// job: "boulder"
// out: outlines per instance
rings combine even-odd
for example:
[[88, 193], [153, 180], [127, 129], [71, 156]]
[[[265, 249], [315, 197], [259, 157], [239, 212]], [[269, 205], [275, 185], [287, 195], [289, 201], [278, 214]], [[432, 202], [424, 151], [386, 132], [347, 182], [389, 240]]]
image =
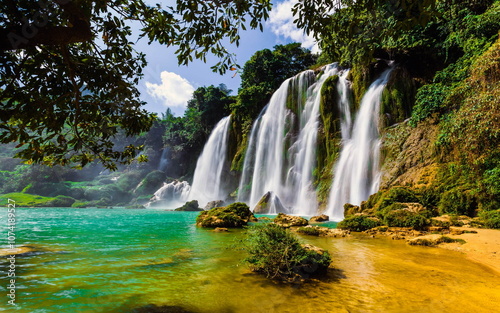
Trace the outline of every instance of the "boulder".
[[280, 213], [274, 218], [273, 222], [276, 224], [286, 228], [294, 226], [304, 226], [308, 225], [308, 221], [304, 218], [299, 216], [293, 216], [282, 213]]
[[201, 212], [198, 216], [196, 220], [196, 225], [200, 227], [217, 228], [215, 227], [230, 228], [240, 228], [248, 224], [248, 222], [256, 222], [257, 220], [246, 204], [239, 202], [223, 207], [214, 208], [210, 210]]
[[273, 192], [269, 191], [262, 197], [252, 211], [256, 214], [266, 214], [283, 213], [287, 212], [286, 208], [284, 206], [278, 196], [276, 196]]
[[329, 221], [329, 216], [328, 216], [324, 214], [323, 214], [319, 216], [314, 216], [310, 218], [309, 222], [311, 223], [315, 223], [320, 222]]
[[207, 203], [207, 204], [204, 208], [205, 211], [207, 211], [214, 208], [219, 207], [225, 206], [223, 205], [226, 203], [222, 200], [214, 200], [216, 201], [211, 201]]
[[345, 204], [344, 205], [344, 217], [347, 217], [355, 214], [358, 213], [362, 212], [362, 210], [360, 206], [358, 206], [347, 203]]
[[175, 209], [175, 211], [203, 211], [203, 210], [199, 208], [199, 205], [197, 200], [187, 201], [183, 206]]

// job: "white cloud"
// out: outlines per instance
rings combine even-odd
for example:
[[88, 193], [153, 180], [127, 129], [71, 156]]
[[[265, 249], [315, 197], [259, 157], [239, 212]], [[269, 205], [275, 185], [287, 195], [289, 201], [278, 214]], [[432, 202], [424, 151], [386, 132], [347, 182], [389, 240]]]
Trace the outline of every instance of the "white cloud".
[[268, 23], [273, 33], [278, 36], [283, 36], [283, 37], [292, 39], [293, 41], [300, 42], [303, 47], [310, 49], [314, 53], [320, 52], [318, 46], [312, 35], [307, 35], [301, 30], [297, 28], [293, 22], [294, 18], [292, 11], [292, 7], [297, 3], [297, 0], [286, 0], [281, 2], [274, 6], [270, 14], [269, 22]]
[[166, 71], [162, 71], [160, 75], [161, 79], [161, 84], [157, 84], [145, 82], [148, 94], [163, 101], [166, 107], [183, 109], [187, 107], [187, 102], [192, 96], [195, 89], [188, 80], [175, 73]]

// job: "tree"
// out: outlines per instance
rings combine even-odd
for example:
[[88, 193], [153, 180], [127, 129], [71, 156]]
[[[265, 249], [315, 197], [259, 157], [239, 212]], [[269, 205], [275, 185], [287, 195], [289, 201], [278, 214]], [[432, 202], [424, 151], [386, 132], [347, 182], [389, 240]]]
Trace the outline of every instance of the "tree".
[[285, 45], [275, 45], [273, 51], [266, 49], [258, 51], [244, 65], [241, 77], [242, 81], [238, 97], [238, 103], [232, 106], [237, 116], [254, 118], [260, 111], [270, 98], [272, 94], [287, 78], [291, 77], [315, 64], [317, 58], [309, 50], [301, 47], [300, 43], [292, 43]]
[[137, 22], [142, 26], [139, 36], [165, 45], [178, 47], [177, 54], [179, 64], [187, 64], [195, 58], [205, 60], [209, 52], [220, 58], [219, 62], [213, 66], [214, 71], [222, 72], [235, 68], [233, 57], [224, 47], [222, 43], [225, 38], [238, 46], [241, 29], [262, 27], [261, 20], [267, 19], [271, 4], [269, 0], [234, 1], [218, 0], [178, 0], [175, 6], [149, 6], [142, 0], [85, 0], [21, 1], [0, 0], [1, 15], [0, 28], [0, 143], [19, 142], [17, 156], [36, 163], [84, 166], [98, 158], [109, 169], [116, 169], [116, 162], [129, 163], [141, 148], [130, 144], [122, 152], [113, 149], [113, 138], [121, 128], [128, 137], [150, 129], [155, 117], [141, 108], [143, 104], [135, 87], [142, 76], [142, 70], [146, 64], [145, 56], [135, 50], [130, 26], [126, 23]]

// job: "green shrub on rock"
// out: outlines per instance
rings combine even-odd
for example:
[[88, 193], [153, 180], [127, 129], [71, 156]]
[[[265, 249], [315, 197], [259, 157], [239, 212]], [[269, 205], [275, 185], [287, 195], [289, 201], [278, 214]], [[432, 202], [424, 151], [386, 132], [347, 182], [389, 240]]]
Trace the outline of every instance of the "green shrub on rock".
[[319, 236], [320, 234], [320, 230], [315, 227], [308, 226], [306, 227], [301, 227], [297, 229], [297, 232], [303, 234], [313, 236]]
[[60, 195], [61, 196], [57, 196], [54, 200], [52, 200], [47, 204], [48, 206], [57, 207], [70, 207], [77, 201], [73, 198], [69, 197]]
[[424, 216], [418, 213], [405, 209], [398, 209], [390, 211], [385, 215], [383, 220], [385, 225], [392, 227], [411, 227], [418, 230], [422, 229], [430, 224], [429, 220]]
[[479, 214], [479, 218], [483, 221], [484, 225], [488, 228], [500, 229], [500, 208], [499, 210], [487, 211], [481, 211]]
[[299, 241], [292, 232], [275, 224], [255, 225], [249, 232], [246, 249], [250, 255], [245, 260], [253, 271], [263, 273], [267, 278], [290, 281], [302, 278], [307, 278], [312, 274], [325, 271], [331, 263], [331, 257], [327, 251], [308, 245], [301, 245]]
[[360, 231], [364, 231], [375, 227], [380, 226], [380, 222], [377, 219], [363, 215], [353, 215], [355, 216], [350, 216], [346, 218], [342, 221], [337, 224], [337, 228], [342, 229], [360, 232]]
[[447, 214], [464, 215], [468, 216], [473, 217], [478, 207], [478, 200], [475, 191], [468, 188], [468, 186], [459, 186], [443, 193], [440, 201], [438, 207], [440, 214]]
[[199, 205], [197, 200], [187, 201], [183, 206], [175, 209], [175, 211], [203, 211], [203, 210], [199, 208]]
[[196, 220], [197, 226], [215, 228], [215, 227], [234, 228], [242, 227], [250, 222], [257, 221], [257, 220], [246, 204], [239, 202], [223, 207], [214, 208], [210, 210], [201, 212], [198, 216]]

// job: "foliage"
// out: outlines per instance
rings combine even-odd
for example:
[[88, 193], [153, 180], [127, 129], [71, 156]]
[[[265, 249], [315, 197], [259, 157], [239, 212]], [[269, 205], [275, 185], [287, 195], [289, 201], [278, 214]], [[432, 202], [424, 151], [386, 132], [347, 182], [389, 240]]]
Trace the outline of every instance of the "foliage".
[[439, 212], [442, 214], [447, 214], [445, 213], [460, 215], [475, 216], [475, 212], [478, 207], [478, 199], [476, 193], [476, 191], [469, 186], [464, 185], [456, 187], [443, 193], [440, 201], [438, 205]]
[[422, 215], [418, 213], [405, 209], [395, 209], [390, 211], [386, 213], [383, 219], [384, 224], [390, 227], [411, 227], [418, 230], [422, 229], [431, 223]]
[[180, 0], [173, 6], [152, 6], [141, 0], [109, 1], [82, 0], [77, 2], [60, 0], [48, 2], [21, 1], [13, 5], [10, 1], [1, 0], [2, 18], [0, 22], [0, 127], [0, 143], [18, 142], [20, 149], [16, 156], [36, 163], [84, 166], [97, 159], [110, 169], [116, 169], [116, 163], [130, 163], [142, 147], [128, 144], [118, 150], [113, 147], [113, 138], [122, 131], [127, 137], [149, 130], [155, 117], [143, 109], [136, 86], [143, 75], [142, 70], [146, 63], [144, 54], [135, 52], [130, 23], [139, 23], [142, 29], [138, 35], [168, 46], [178, 47], [176, 53], [180, 64], [187, 64], [195, 58], [206, 61], [206, 54], [213, 54], [221, 60], [212, 68], [220, 73], [236, 68], [232, 54], [222, 46], [226, 37], [230, 43], [239, 44], [240, 31], [248, 28], [262, 28], [261, 21], [267, 19], [271, 3], [267, 0], [237, 1], [202, 1]]
[[203, 227], [234, 227], [238, 228], [248, 224], [248, 222], [256, 220], [253, 214], [245, 203], [238, 202], [229, 205], [225, 207], [220, 207], [214, 208], [210, 210], [201, 212], [198, 216], [196, 220], [196, 225]]
[[483, 222], [485, 226], [489, 228], [500, 229], [500, 210], [493, 210], [491, 211], [482, 211], [479, 213], [479, 217]]
[[298, 233], [304, 234], [312, 236], [319, 236], [320, 234], [320, 232], [318, 228], [314, 227], [299, 227], [297, 230]]
[[377, 219], [363, 215], [352, 215], [354, 216], [349, 216], [337, 224], [337, 228], [349, 230], [359, 232], [367, 230], [381, 225]]
[[169, 151], [168, 159], [169, 157], [170, 165], [165, 170], [168, 176], [182, 176], [194, 171], [194, 166], [201, 151], [210, 134], [217, 123], [224, 117], [230, 114], [229, 108], [234, 101], [234, 97], [230, 96], [231, 91], [223, 83], [218, 86], [201, 87], [195, 90], [192, 97], [188, 102], [188, 106], [183, 117], [175, 117], [169, 109], [162, 117], [161, 122], [165, 127], [164, 140], [165, 146]]
[[162, 185], [165, 180], [165, 173], [161, 171], [156, 170], [151, 172], [147, 174], [134, 191], [134, 194], [139, 195], [151, 195], [162, 186]]
[[0, 205], [7, 206], [8, 199], [14, 200], [17, 207], [45, 207], [50, 206], [50, 202], [56, 198], [46, 197], [36, 195], [21, 193], [9, 193], [7, 194], [0, 195]]
[[295, 236], [290, 231], [275, 224], [254, 225], [250, 230], [247, 239], [247, 251], [249, 255], [245, 260], [253, 271], [260, 272], [264, 274], [267, 278], [282, 280], [293, 280], [299, 277], [305, 277], [316, 272], [326, 270], [331, 262], [331, 258], [327, 250], [321, 253], [310, 250], [303, 247]]
[[419, 202], [419, 200], [413, 191], [408, 188], [404, 187], [393, 187], [383, 194], [383, 195], [380, 199], [377, 204], [377, 210], [381, 210], [390, 205], [397, 203], [415, 203]]
[[286, 79], [295, 75], [313, 65], [316, 61], [316, 57], [310, 53], [310, 51], [301, 47], [299, 43], [293, 43], [285, 45], [278, 45], [274, 46], [273, 50], [266, 49], [258, 51], [245, 63], [241, 76], [241, 87], [238, 93], [238, 101], [230, 107], [234, 114], [241, 119], [249, 118], [254, 119], [268, 101], [273, 93]]
[[55, 199], [48, 202], [47, 205], [53, 207], [71, 207], [76, 201], [74, 198], [60, 195], [60, 196], [55, 197]]

